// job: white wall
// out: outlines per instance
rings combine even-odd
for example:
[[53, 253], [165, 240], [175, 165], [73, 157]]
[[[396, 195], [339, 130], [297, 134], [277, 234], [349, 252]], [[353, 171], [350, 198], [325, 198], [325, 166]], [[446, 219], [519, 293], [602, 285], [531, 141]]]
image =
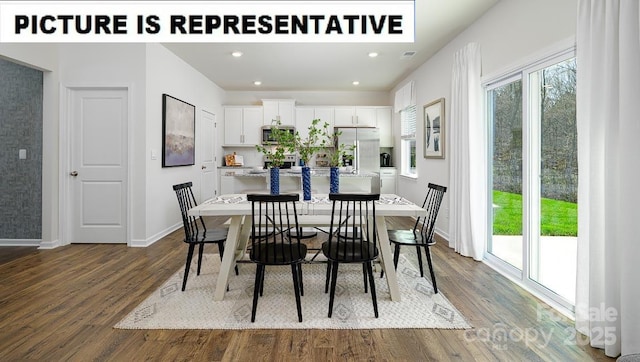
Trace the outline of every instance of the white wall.
[[160, 156], [157, 160], [150, 160], [151, 149], [162, 150], [162, 93], [167, 93], [195, 105], [198, 123], [202, 109], [214, 113], [221, 123], [224, 91], [159, 44], [0, 44], [0, 56], [45, 71], [43, 159], [43, 244], [54, 247], [58, 241], [59, 178], [59, 120], [60, 86], [130, 86], [131, 98], [133, 142], [131, 151], [132, 169], [131, 181], [132, 245], [148, 245], [181, 223], [176, 200], [171, 184], [193, 180], [196, 194], [200, 192], [200, 156], [196, 150], [196, 166], [162, 169]]
[[[168, 232], [176, 225], [181, 223], [176, 196], [171, 186], [178, 183], [193, 181], [195, 192], [198, 199], [200, 194], [201, 160], [202, 154], [199, 149], [203, 139], [197, 135], [202, 109], [215, 114], [219, 125], [223, 122], [222, 103], [224, 91], [160, 44], [146, 44], [146, 50], [146, 143], [144, 152], [146, 161], [146, 218], [143, 223], [146, 227], [146, 244], [154, 241]], [[196, 107], [196, 160], [194, 166], [162, 168], [162, 96], [163, 92], [191, 104]], [[157, 150], [158, 160], [150, 160], [151, 150]], [[223, 132], [219, 126], [218, 133]]]
[[45, 71], [55, 71], [58, 67], [58, 47], [54, 44], [39, 44], [17, 43], [0, 43], [0, 56], [8, 59], [20, 64]]
[[[133, 129], [131, 190], [132, 234], [131, 245], [136, 246], [146, 246], [173, 230], [181, 221], [175, 194], [171, 188], [173, 184], [189, 181], [194, 181], [194, 191], [198, 196], [200, 184], [200, 154], [196, 148], [196, 162], [194, 166], [162, 168], [162, 94], [166, 93], [196, 106], [196, 125], [203, 109], [215, 114], [221, 121], [221, 103], [224, 93], [221, 89], [161, 45], [153, 44], [74, 44], [61, 46], [60, 71], [62, 84], [75, 85], [127, 85], [131, 87], [132, 97], [132, 119]], [[155, 150], [158, 156], [156, 160], [151, 160], [151, 150]], [[197, 147], [202, 140], [196, 136]]]
[[144, 145], [146, 136], [145, 125], [146, 120], [145, 111], [145, 44], [60, 44], [60, 80], [63, 87], [86, 86], [125, 86], [130, 87], [131, 111], [132, 117], [130, 121], [132, 125], [132, 147], [129, 151], [132, 172], [130, 190], [132, 225], [130, 225], [132, 240], [146, 239], [145, 222], [145, 179], [144, 166], [145, 160]]
[[50, 247], [58, 244], [59, 202], [58, 182], [59, 146], [58, 138], [59, 128], [59, 93], [58, 60], [58, 46], [48, 44], [16, 44], [0, 43], [0, 57], [28, 66], [38, 69], [43, 71], [43, 144], [42, 167], [42, 239], [41, 246]]
[[[450, 106], [452, 61], [454, 53], [470, 42], [477, 42], [481, 45], [483, 75], [494, 74], [512, 67], [556, 44], [575, 35], [577, 12], [577, 0], [536, 0], [504, 0], [499, 2], [473, 24], [394, 88], [390, 95], [390, 101], [394, 98], [395, 91], [411, 80], [415, 81], [418, 110], [417, 151], [420, 156], [423, 149], [422, 106], [440, 97], [445, 97], [445, 113], [447, 122], [456, 122], [450, 119]], [[447, 141], [444, 160], [418, 158], [417, 165], [419, 175], [418, 179], [399, 177], [398, 184], [398, 193], [415, 202], [421, 202], [424, 197], [427, 183], [431, 182], [449, 186], [449, 163], [451, 159], [451, 150], [450, 135], [446, 133]], [[439, 234], [448, 237], [448, 192], [445, 196], [437, 224]], [[394, 130], [396, 144], [400, 143], [399, 115], [394, 113]], [[394, 159], [400, 160], [399, 147], [394, 148]]]

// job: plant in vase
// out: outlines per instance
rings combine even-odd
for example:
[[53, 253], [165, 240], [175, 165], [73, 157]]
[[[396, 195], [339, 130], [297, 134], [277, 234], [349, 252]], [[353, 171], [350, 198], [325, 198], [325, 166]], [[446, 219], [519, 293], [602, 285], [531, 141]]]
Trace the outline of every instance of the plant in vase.
[[280, 121], [273, 121], [276, 123], [272, 123], [271, 130], [272, 138], [275, 140], [277, 144], [272, 146], [266, 145], [256, 145], [256, 149], [267, 157], [271, 163], [270, 172], [270, 193], [274, 195], [279, 194], [279, 169], [283, 166], [286, 154], [291, 152], [295, 152], [295, 142], [294, 135], [287, 131], [280, 129], [281, 124]]
[[[330, 193], [339, 193], [339, 167], [343, 165], [344, 160], [353, 160], [353, 155], [352, 151], [357, 147], [353, 144], [348, 146], [342, 143], [339, 143], [339, 136], [343, 133], [339, 131], [329, 131], [329, 124], [325, 122], [321, 132], [322, 140], [320, 146], [321, 148], [325, 148], [330, 169]], [[351, 151], [351, 153], [347, 153], [347, 151]]]
[[321, 143], [322, 130], [317, 127], [321, 120], [319, 119], [314, 119], [308, 129], [308, 134], [306, 138], [301, 137], [298, 131], [295, 132], [294, 139], [294, 144], [300, 158], [303, 163], [302, 172], [303, 200], [311, 200], [311, 192], [310, 161], [314, 153], [318, 152], [321, 148]]

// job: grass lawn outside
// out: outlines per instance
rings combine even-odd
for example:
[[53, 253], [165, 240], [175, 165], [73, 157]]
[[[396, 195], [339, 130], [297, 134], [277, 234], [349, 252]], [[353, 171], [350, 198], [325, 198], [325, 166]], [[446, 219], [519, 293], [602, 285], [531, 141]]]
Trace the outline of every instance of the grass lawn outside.
[[[541, 235], [548, 236], [577, 236], [577, 204], [563, 201], [541, 198]], [[522, 195], [493, 190], [493, 209], [494, 213], [493, 232], [494, 235], [522, 235]]]

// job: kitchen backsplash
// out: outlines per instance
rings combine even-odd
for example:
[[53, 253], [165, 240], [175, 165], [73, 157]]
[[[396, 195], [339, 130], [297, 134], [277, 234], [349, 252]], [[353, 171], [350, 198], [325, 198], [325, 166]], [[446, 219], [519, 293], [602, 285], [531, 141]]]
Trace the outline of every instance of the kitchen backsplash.
[[[224, 155], [236, 153], [238, 155], [242, 156], [244, 164], [244, 166], [248, 166], [252, 167], [255, 166], [263, 165], [264, 161], [263, 158], [263, 154], [255, 149], [255, 147], [223, 147], [223, 154], [218, 158], [219, 162], [219, 166], [225, 166], [225, 159]], [[317, 163], [316, 159], [317, 157], [315, 154], [310, 161], [312, 167], [324, 167]]]
[[223, 147], [223, 154], [218, 157], [219, 162], [218, 163], [219, 166], [225, 166], [225, 159], [224, 155], [231, 154], [235, 153], [243, 157], [243, 161], [245, 166], [252, 166], [250, 167], [261, 165], [263, 164], [263, 155], [253, 147]]

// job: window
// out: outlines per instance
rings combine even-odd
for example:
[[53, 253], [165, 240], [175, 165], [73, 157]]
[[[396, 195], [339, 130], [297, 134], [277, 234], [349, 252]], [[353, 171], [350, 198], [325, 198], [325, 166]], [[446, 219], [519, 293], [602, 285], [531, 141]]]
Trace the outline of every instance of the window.
[[401, 175], [412, 177], [417, 177], [416, 162], [416, 106], [412, 105], [404, 109], [400, 112], [401, 120]]
[[485, 89], [488, 123], [491, 128], [489, 144], [490, 153], [489, 232], [486, 254], [487, 261], [521, 281], [525, 286], [570, 310], [574, 307], [577, 245], [577, 184], [576, 63], [573, 49], [567, 49], [527, 65], [518, 70], [486, 84]]
[[522, 80], [517, 75], [515, 79], [511, 78], [493, 85], [487, 89], [487, 100], [489, 123], [492, 127], [492, 141], [490, 147], [492, 154], [492, 196], [491, 208], [493, 219], [492, 229], [494, 234], [488, 239], [487, 252], [506, 262], [520, 271], [522, 270], [523, 219], [522, 215], [523, 203], [522, 195], [523, 145], [522, 138], [523, 134], [522, 115]]

